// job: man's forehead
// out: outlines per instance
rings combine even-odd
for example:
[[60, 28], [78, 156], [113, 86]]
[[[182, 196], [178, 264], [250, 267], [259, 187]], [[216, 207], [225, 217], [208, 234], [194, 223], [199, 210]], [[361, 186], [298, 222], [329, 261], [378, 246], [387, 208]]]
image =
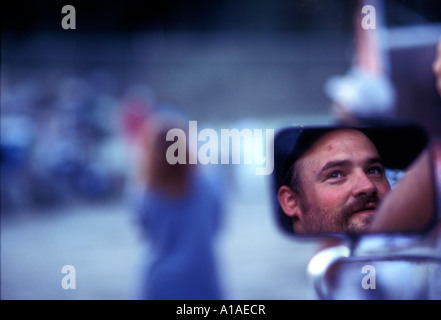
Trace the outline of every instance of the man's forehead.
[[355, 151], [358, 153], [365, 152], [371, 156], [378, 156], [378, 151], [373, 143], [365, 134], [358, 130], [354, 129], [345, 128], [343, 129], [337, 129], [324, 134], [313, 143], [299, 160], [303, 158], [309, 158], [314, 155], [317, 155], [331, 157], [343, 151], [352, 154], [356, 157]]
[[332, 140], [339, 141], [344, 138], [349, 139], [357, 139], [370, 141], [372, 143], [370, 139], [362, 132], [359, 130], [351, 128], [339, 128], [341, 129], [336, 129], [328, 132], [324, 134], [320, 137], [317, 140], [314, 144], [318, 143], [321, 141], [328, 141]]

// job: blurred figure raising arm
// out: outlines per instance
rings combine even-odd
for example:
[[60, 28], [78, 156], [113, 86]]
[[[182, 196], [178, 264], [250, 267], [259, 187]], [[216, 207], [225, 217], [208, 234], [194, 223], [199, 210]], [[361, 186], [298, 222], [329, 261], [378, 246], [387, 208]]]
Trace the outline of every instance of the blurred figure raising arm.
[[[167, 115], [155, 114], [152, 118], [143, 134], [141, 141], [140, 168], [140, 173], [143, 190], [138, 212], [140, 217], [141, 227], [145, 234], [150, 249], [145, 259], [148, 264], [145, 268], [142, 286], [143, 299], [180, 300], [206, 299], [210, 300], [221, 299], [221, 291], [218, 277], [215, 244], [221, 211], [221, 200], [214, 184], [201, 173], [199, 166], [187, 164], [169, 164], [166, 158], [166, 153], [169, 146], [174, 143], [166, 140], [167, 133], [170, 129], [183, 127], [183, 122]], [[186, 145], [181, 147], [186, 148], [188, 158], [188, 149]]]

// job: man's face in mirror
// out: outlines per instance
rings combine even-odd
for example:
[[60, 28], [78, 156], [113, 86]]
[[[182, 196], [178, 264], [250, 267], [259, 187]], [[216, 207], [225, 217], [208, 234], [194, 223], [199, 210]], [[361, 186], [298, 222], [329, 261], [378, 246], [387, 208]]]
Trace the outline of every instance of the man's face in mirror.
[[318, 139], [293, 165], [291, 185], [281, 187], [278, 192], [278, 200], [284, 212], [292, 218], [295, 233], [302, 234], [327, 233], [363, 233], [368, 229], [374, 213], [380, 202], [390, 189], [390, 184], [386, 178], [383, 165], [376, 147], [366, 135], [356, 129], [338, 129], [327, 133]]

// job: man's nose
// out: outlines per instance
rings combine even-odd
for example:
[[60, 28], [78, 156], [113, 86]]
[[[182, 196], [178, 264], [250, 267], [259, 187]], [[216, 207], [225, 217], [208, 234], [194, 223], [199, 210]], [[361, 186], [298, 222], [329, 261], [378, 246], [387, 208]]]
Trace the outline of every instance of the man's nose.
[[353, 187], [352, 192], [353, 196], [356, 197], [362, 195], [370, 195], [374, 194], [378, 192], [377, 186], [375, 184], [364, 171], [361, 170], [355, 174]]

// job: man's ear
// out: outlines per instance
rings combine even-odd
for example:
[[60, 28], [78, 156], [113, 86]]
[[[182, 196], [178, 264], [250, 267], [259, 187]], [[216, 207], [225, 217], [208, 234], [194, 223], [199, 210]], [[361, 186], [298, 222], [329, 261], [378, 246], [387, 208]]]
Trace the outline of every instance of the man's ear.
[[301, 208], [299, 204], [299, 200], [298, 195], [291, 190], [288, 186], [281, 186], [278, 191], [278, 201], [282, 209], [286, 215], [292, 218], [293, 224], [294, 229], [296, 233], [304, 231], [302, 224], [302, 220], [303, 220]]

